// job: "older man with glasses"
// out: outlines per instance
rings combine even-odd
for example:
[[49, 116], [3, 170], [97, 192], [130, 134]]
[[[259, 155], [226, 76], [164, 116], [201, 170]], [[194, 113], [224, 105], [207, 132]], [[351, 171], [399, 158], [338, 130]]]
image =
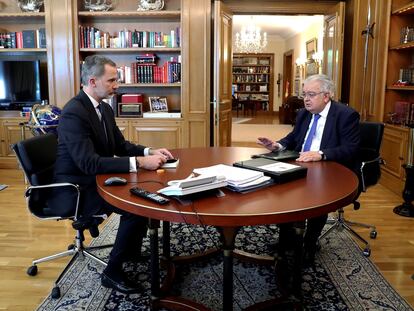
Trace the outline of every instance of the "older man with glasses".
[[[286, 149], [300, 151], [300, 157], [295, 160], [301, 162], [320, 161], [335, 161], [344, 165], [356, 172], [358, 167], [357, 154], [360, 140], [359, 125], [359, 114], [350, 107], [332, 100], [334, 93], [334, 83], [325, 75], [314, 75], [307, 78], [304, 82], [303, 95], [305, 108], [298, 112], [295, 126], [291, 133], [279, 141], [274, 141], [264, 137], [258, 137], [258, 143], [269, 150], [274, 151]], [[295, 286], [292, 273], [288, 273], [289, 269], [285, 259], [291, 255], [296, 258], [296, 264], [301, 265], [302, 256], [296, 256], [303, 253], [303, 264], [309, 266], [313, 264], [317, 246], [317, 241], [326, 222], [327, 215], [306, 220], [306, 228], [304, 223], [290, 223], [281, 225], [277, 253], [279, 260], [276, 269], [281, 274], [283, 284]], [[292, 246], [296, 240], [296, 250]], [[303, 237], [303, 229], [305, 229], [305, 233]], [[300, 282], [300, 279], [295, 282]]]

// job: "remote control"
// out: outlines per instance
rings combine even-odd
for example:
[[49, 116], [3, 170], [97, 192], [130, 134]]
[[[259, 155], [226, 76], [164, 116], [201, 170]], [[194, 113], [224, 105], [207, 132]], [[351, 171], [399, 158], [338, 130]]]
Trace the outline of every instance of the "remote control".
[[150, 192], [141, 188], [135, 187], [134, 187], [130, 189], [130, 192], [135, 195], [152, 201], [161, 204], [167, 204], [169, 201], [169, 199], [163, 197], [155, 193]]

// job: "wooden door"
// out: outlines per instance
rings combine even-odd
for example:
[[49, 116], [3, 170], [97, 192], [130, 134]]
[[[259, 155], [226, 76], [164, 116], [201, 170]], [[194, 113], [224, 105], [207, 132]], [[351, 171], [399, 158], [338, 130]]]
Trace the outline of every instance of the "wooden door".
[[214, 107], [213, 111], [214, 137], [214, 146], [231, 146], [231, 134], [232, 118], [231, 114], [232, 104], [232, 94], [231, 90], [232, 78], [232, 14], [221, 1], [216, 0], [214, 3], [214, 32], [215, 36], [214, 45], [214, 68], [212, 80], [214, 80], [213, 101]]
[[294, 63], [293, 58], [293, 50], [290, 50], [284, 53], [283, 62], [283, 90], [282, 103], [286, 103], [286, 98], [292, 95], [293, 75], [293, 67]]
[[345, 2], [339, 2], [329, 10], [325, 16], [324, 29], [324, 50], [323, 69], [323, 73], [329, 76], [334, 81], [335, 87], [335, 94], [334, 98], [337, 100], [341, 98], [342, 72], [343, 47], [344, 37]]

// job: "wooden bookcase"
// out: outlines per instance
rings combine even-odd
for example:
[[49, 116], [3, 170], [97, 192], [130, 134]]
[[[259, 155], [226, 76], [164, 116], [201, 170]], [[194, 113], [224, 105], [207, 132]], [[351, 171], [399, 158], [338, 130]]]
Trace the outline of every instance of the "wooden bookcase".
[[[16, 0], [5, 0], [1, 2], [2, 8], [0, 15], [0, 33], [13, 33], [20, 32], [24, 30], [37, 30], [42, 28], [46, 29], [46, 34], [48, 31], [45, 19], [46, 15], [44, 9], [40, 12], [22, 12], [18, 6]], [[40, 70], [42, 85], [41, 84], [42, 99], [49, 99], [48, 84], [47, 48], [0, 48], [0, 60], [14, 60], [18, 61], [23, 60], [40, 60]], [[16, 38], [13, 40], [16, 42]]]
[[257, 100], [262, 102], [262, 109], [266, 111], [273, 111], [273, 68], [274, 60], [273, 62], [274, 54], [253, 54], [235, 53], [233, 56], [233, 67], [232, 72], [233, 76], [232, 83], [234, 91], [234, 96], [241, 101], [249, 99]]
[[403, 29], [414, 27], [414, 1], [402, 0], [393, 0], [391, 6], [391, 13], [389, 23], [389, 33], [388, 56], [386, 76], [386, 85], [384, 93], [384, 112], [383, 114], [384, 122], [389, 122], [392, 116], [396, 111], [396, 102], [404, 102], [408, 103], [407, 116], [403, 122], [397, 120], [397, 124], [387, 124], [385, 128], [381, 154], [385, 161], [381, 183], [400, 195], [404, 187], [405, 173], [402, 165], [408, 162], [407, 154], [408, 136], [409, 133], [407, 123], [413, 123], [414, 109], [414, 85], [401, 85], [398, 81], [401, 77], [400, 73], [401, 69], [414, 69], [414, 39], [405, 40]]
[[[80, 67], [83, 60], [86, 56], [94, 54], [101, 54], [110, 58], [116, 63], [118, 67], [125, 66], [130, 66], [136, 62], [136, 57], [140, 55], [149, 54], [154, 54], [158, 57], [157, 65], [161, 66], [166, 62], [172, 59], [176, 61], [182, 58], [181, 43], [178, 47], [175, 42], [175, 47], [127, 47], [121, 48], [113, 47], [107, 48], [81, 47], [81, 35], [80, 27], [93, 27], [112, 36], [118, 36], [118, 33], [125, 30], [130, 31], [161, 32], [165, 34], [170, 34], [172, 30], [177, 34], [176, 29], [181, 30], [181, 1], [177, 0], [165, 1], [165, 6], [163, 10], [157, 11], [137, 11], [137, 1], [119, 1], [112, 10], [103, 12], [92, 12], [84, 10], [83, 1], [77, 1], [77, 18], [74, 24], [75, 49], [79, 52], [75, 55], [78, 70], [75, 74], [77, 83], [80, 87]], [[178, 82], [170, 83], [121, 83], [118, 94], [133, 93], [138, 93], [143, 95], [144, 107], [144, 112], [150, 110], [148, 103], [148, 98], [156, 96], [161, 97], [166, 97], [169, 111], [181, 112], [181, 78]], [[182, 37], [179, 35], [181, 42]]]

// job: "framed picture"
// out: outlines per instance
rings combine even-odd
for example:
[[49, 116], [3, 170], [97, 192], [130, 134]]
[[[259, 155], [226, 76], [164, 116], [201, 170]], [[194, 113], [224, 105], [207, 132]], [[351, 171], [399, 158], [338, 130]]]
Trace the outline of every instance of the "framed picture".
[[163, 98], [159, 97], [149, 97], [149, 101], [150, 111], [153, 112], [168, 112], [168, 107], [167, 100], [164, 96]]
[[319, 72], [319, 67], [317, 63], [315, 61], [311, 60], [306, 64], [305, 71], [306, 71], [305, 76], [306, 78], [312, 75], [318, 74]]
[[317, 51], [317, 38], [314, 38], [306, 42], [306, 51], [307, 59], [312, 59], [312, 55]]

